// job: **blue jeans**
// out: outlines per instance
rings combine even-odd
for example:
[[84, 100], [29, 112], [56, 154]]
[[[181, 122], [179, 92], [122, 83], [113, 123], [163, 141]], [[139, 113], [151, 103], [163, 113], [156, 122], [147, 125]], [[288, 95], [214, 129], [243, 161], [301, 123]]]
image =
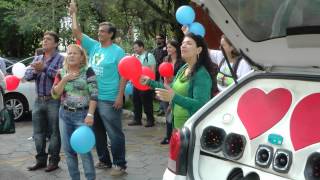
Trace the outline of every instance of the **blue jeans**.
[[[70, 139], [73, 132], [79, 127], [86, 124], [83, 123], [87, 113], [87, 110], [83, 110], [74, 112], [72, 112], [65, 110], [61, 107], [60, 106], [59, 115], [59, 122], [62, 141], [62, 145], [66, 156], [66, 160], [70, 177], [74, 180], [80, 180], [80, 174], [78, 166], [78, 159], [77, 154], [72, 148], [70, 144]], [[80, 154], [80, 158], [81, 158], [84, 170], [85, 175], [88, 180], [94, 180], [96, 175], [95, 172], [94, 164], [93, 159], [91, 152], [89, 152], [85, 154]]]
[[[100, 116], [102, 122], [108, 135], [111, 142], [111, 151], [113, 159], [113, 164], [122, 167], [126, 168], [125, 151], [125, 138], [124, 134], [122, 130], [122, 109], [117, 110], [113, 108], [114, 101], [98, 101], [97, 110]], [[108, 164], [110, 162], [108, 162], [110, 158], [109, 152], [107, 149], [106, 142], [102, 142], [102, 144], [98, 143], [102, 141], [97, 140], [96, 149], [97, 149], [97, 153], [99, 157], [100, 161], [104, 162]], [[98, 128], [95, 128], [95, 132], [96, 136], [97, 139], [105, 139], [106, 133], [104, 132], [102, 133], [96, 132], [102, 129], [101, 128], [97, 129]], [[103, 137], [100, 136], [105, 136]]]
[[108, 140], [105, 127], [98, 112], [98, 109], [96, 109], [94, 116], [94, 121], [93, 128], [95, 133], [96, 143], [96, 148], [98, 156], [100, 162], [102, 162], [108, 166], [112, 167], [112, 164], [109, 151], [108, 148], [104, 148], [108, 146]]
[[[36, 154], [37, 163], [43, 164], [47, 164], [47, 159], [50, 154], [49, 161], [50, 164], [58, 165], [60, 159], [59, 152], [60, 154], [61, 142], [59, 128], [59, 120], [58, 115], [60, 103], [59, 101], [51, 99], [47, 100], [42, 100], [37, 98], [35, 102], [33, 111], [32, 112], [32, 116], [33, 132], [37, 155]], [[50, 140], [48, 150], [48, 154], [46, 153], [46, 138], [49, 134]]]

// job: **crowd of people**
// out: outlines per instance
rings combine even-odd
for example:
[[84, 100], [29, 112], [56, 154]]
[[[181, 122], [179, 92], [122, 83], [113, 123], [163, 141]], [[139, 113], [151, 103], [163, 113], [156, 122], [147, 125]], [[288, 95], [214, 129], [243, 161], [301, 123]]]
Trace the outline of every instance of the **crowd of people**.
[[[98, 35], [98, 41], [81, 32], [77, 19], [77, 10], [76, 5], [73, 1], [68, 9], [72, 19], [72, 27], [73, 35], [82, 45], [72, 44], [67, 47], [67, 55], [65, 59], [57, 51], [59, 38], [57, 34], [51, 31], [44, 33], [41, 52], [36, 55], [30, 67], [27, 68], [24, 79], [29, 81], [35, 79], [37, 96], [32, 114], [33, 134], [36, 150], [36, 163], [28, 168], [31, 172], [43, 168], [48, 172], [57, 170], [60, 159], [60, 149], [61, 143], [65, 153], [69, 174], [72, 180], [80, 179], [77, 154], [70, 145], [70, 137], [77, 128], [83, 125], [91, 126], [95, 134], [98, 161], [95, 165], [91, 152], [79, 155], [83, 163], [84, 173], [87, 179], [96, 179], [95, 168], [106, 169], [112, 169], [110, 173], [113, 176], [121, 176], [126, 174], [127, 164], [125, 150], [125, 137], [122, 127], [122, 106], [126, 80], [119, 75], [118, 64], [125, 55], [125, 51], [118, 45], [114, 41], [117, 31], [115, 25], [109, 22], [103, 22], [99, 24]], [[146, 128], [155, 126], [153, 110], [153, 99], [159, 100], [166, 119], [167, 128], [165, 138], [159, 143], [164, 144], [169, 143], [172, 132], [182, 128], [187, 119], [191, 116], [215, 95], [218, 91], [222, 91], [236, 79], [241, 77], [250, 71], [251, 67], [232, 44], [226, 36], [221, 36], [221, 50], [212, 50], [208, 48], [206, 43], [202, 37], [189, 32], [183, 27], [185, 35], [181, 44], [176, 40], [166, 40], [165, 36], [161, 34], [156, 36], [157, 47], [151, 52], [145, 51], [144, 42], [137, 39], [133, 44], [134, 51], [143, 66], [149, 67], [156, 75], [156, 79], [152, 80], [146, 76], [140, 76], [140, 83], [148, 86], [152, 89], [144, 91], [134, 88], [133, 91], [134, 117], [128, 124], [129, 126], [142, 125], [142, 110], [143, 108], [147, 118]], [[163, 62], [173, 63], [174, 77], [161, 77], [158, 70], [159, 65]], [[49, 137], [49, 147], [46, 153], [46, 137]], [[108, 140], [110, 139], [111, 153], [108, 149]]]

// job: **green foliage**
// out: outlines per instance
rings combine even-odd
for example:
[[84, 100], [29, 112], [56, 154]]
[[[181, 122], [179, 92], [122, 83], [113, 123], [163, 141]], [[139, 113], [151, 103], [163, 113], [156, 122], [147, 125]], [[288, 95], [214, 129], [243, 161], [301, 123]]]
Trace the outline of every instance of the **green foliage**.
[[[77, 0], [78, 10], [78, 21], [83, 32], [94, 38], [97, 38], [97, 32], [98, 24], [103, 21], [109, 21], [114, 23], [119, 30], [120, 44], [128, 52], [132, 53], [132, 42], [136, 39], [142, 39], [145, 43], [148, 50], [154, 47], [154, 38], [156, 34], [160, 32], [177, 37], [181, 36], [180, 28], [175, 19], [175, 11], [180, 5], [188, 4], [190, 0], [94, 0]], [[35, 49], [40, 46], [40, 42], [44, 31], [51, 30], [57, 32], [61, 38], [64, 47], [73, 42], [70, 27], [62, 27], [61, 23], [66, 21], [62, 20], [68, 16], [68, 11], [69, 1], [61, 0], [1, 0], [0, 3], [0, 34], [0, 40], [2, 43], [0, 46], [0, 54], [8, 56], [13, 56], [20, 57], [32, 55]]]

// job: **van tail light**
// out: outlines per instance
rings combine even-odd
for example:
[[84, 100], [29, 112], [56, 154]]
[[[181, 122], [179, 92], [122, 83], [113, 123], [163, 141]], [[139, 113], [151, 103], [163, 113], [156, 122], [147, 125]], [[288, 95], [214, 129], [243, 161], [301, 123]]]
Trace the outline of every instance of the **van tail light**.
[[185, 176], [187, 172], [188, 158], [188, 147], [189, 143], [190, 131], [186, 128], [181, 129], [183, 130], [177, 130], [173, 132], [170, 141], [169, 159], [168, 162], [168, 169], [169, 169], [176, 174]]
[[176, 161], [178, 158], [180, 149], [181, 141], [180, 136], [180, 132], [179, 130], [174, 132], [173, 133], [171, 137], [170, 142], [169, 158]]

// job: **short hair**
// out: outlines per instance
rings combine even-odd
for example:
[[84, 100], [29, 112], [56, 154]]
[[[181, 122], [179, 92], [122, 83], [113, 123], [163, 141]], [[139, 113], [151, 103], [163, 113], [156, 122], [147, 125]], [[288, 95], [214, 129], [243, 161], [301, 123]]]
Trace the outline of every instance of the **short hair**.
[[44, 37], [45, 35], [49, 35], [53, 37], [56, 44], [57, 43], [59, 42], [59, 38], [57, 33], [53, 31], [47, 31], [44, 33]]
[[99, 24], [99, 27], [104, 26], [108, 26], [108, 33], [113, 33], [112, 38], [111, 36], [111, 40], [114, 40], [115, 39], [117, 30], [114, 24], [110, 22], [103, 22]]
[[143, 41], [139, 40], [135, 40], [133, 44], [135, 45], [135, 44], [139, 46], [139, 47], [143, 47], [144, 49], [144, 45]]

